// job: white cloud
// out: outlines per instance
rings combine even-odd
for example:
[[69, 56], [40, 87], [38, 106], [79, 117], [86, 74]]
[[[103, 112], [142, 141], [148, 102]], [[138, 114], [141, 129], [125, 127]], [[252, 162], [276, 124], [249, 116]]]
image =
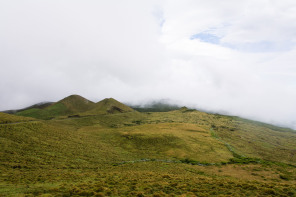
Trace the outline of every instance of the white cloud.
[[[55, 101], [73, 93], [79, 94], [95, 101], [107, 97], [113, 97], [126, 102], [139, 102], [145, 100], [167, 98], [176, 100], [183, 104], [216, 111], [224, 111], [234, 114], [256, 119], [295, 127], [296, 107], [296, 96], [295, 92], [296, 80], [296, 50], [295, 46], [296, 34], [296, 2], [287, 0], [279, 1], [247, 1], [225, 0], [196, 1], [190, 0], [138, 1], [134, 0], [124, 1], [72, 1], [68, 0], [56, 1], [42, 1], [32, 0], [26, 1], [13, 0], [0, 2], [0, 49], [1, 89], [0, 110], [23, 107], [40, 101], [49, 100]], [[205, 38], [191, 36], [201, 34], [217, 37], [218, 42], [207, 43]]]

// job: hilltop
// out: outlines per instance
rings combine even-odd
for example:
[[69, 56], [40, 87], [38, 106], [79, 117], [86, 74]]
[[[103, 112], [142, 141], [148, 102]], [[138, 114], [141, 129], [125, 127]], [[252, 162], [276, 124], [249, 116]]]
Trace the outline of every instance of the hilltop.
[[92, 109], [94, 106], [94, 102], [91, 101], [79, 95], [71, 95], [57, 102], [56, 104], [62, 104], [67, 108], [67, 112], [70, 113], [77, 113]]
[[[77, 95], [72, 95], [42, 109], [36, 114], [31, 108], [25, 113], [30, 116], [34, 115], [37, 119], [0, 113], [0, 168], [1, 172], [6, 172], [0, 174], [0, 195], [10, 196], [25, 195], [70, 196], [74, 195], [83, 196], [211, 196], [278, 196], [296, 196], [296, 131], [258, 122], [235, 117], [208, 113], [183, 107], [172, 111], [164, 112], [139, 112], [111, 98], [95, 103]], [[49, 117], [55, 117], [49, 120], [43, 120]], [[8, 124], [15, 121], [18, 124]]]
[[78, 95], [71, 95], [59, 101], [46, 106], [41, 108], [39, 107], [34, 107], [34, 106], [16, 113], [16, 115], [31, 117], [37, 118], [40, 119], [49, 119], [60, 116], [65, 116], [74, 114], [87, 110], [91, 109], [93, 107], [94, 103]]
[[98, 114], [102, 114], [111, 113], [111, 114], [118, 113], [131, 112], [135, 111], [131, 108], [127, 106], [112, 98], [107, 98], [95, 104], [95, 106], [90, 110], [85, 112], [85, 114], [93, 114], [91, 115]]
[[94, 102], [90, 101], [85, 98], [78, 95], [71, 95], [67, 97], [44, 108], [35, 108], [35, 107], [24, 110], [16, 113], [16, 115], [32, 117], [40, 119], [51, 119], [60, 116], [68, 116], [77, 114], [81, 112], [89, 110], [93, 108], [95, 104]]
[[38, 105], [33, 105], [33, 107], [30, 107], [24, 110], [19, 111], [14, 114], [21, 116], [33, 117], [40, 119], [50, 119], [58, 117], [62, 117], [69, 116], [74, 117], [90, 115], [94, 115], [108, 113], [116, 113], [131, 112], [135, 110], [123, 104], [112, 98], [107, 99], [107, 98], [99, 102], [95, 103], [81, 96], [77, 95], [71, 95], [57, 102], [51, 104], [42, 108], [40, 107], [34, 107]]

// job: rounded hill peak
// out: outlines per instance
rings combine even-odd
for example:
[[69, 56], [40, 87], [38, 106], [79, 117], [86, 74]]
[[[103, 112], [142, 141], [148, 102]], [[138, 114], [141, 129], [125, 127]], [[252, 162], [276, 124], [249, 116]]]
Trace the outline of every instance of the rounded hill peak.
[[87, 99], [79, 95], [78, 95], [72, 94], [74, 95], [71, 95], [67, 97], [66, 97], [63, 99], [57, 102], [63, 102], [61, 103], [68, 102], [66, 103], [71, 102], [80, 102], [78, 101], [83, 102], [89, 103], [88, 102], [92, 103], [94, 102], [90, 101]]
[[70, 95], [66, 97], [63, 99], [62, 100], [66, 99], [70, 99], [71, 97], [71, 99], [75, 98], [79, 99], [83, 98], [84, 100], [85, 98], [79, 95], [75, 94], [71, 95]]
[[95, 104], [95, 108], [85, 113], [88, 114], [103, 114], [118, 113], [131, 112], [135, 111], [133, 109], [118, 101], [113, 98], [106, 98], [100, 101]]
[[110, 97], [111, 98], [106, 98], [102, 100], [104, 101], [116, 101], [114, 98]]

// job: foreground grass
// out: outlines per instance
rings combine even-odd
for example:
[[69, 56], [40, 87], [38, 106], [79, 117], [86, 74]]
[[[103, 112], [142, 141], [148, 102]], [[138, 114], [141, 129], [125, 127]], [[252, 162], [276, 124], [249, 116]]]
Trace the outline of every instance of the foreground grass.
[[296, 145], [295, 134], [291, 131], [263, 125], [259, 125], [231, 117], [213, 115], [200, 112], [183, 109], [178, 111], [162, 113], [142, 113], [134, 112], [96, 115], [74, 118], [61, 117], [57, 119], [44, 121], [23, 122], [19, 124], [0, 124], [0, 196], [147, 196], [275, 196], [295, 196], [296, 175], [295, 160], [290, 154]]
[[[7, 184], [0, 189], [1, 192], [11, 196], [19, 194], [30, 196], [71, 196], [75, 195], [82, 196], [182, 196], [269, 196], [294, 196], [296, 193], [295, 181], [288, 181], [282, 180], [270, 169], [269, 173], [272, 175], [263, 179], [260, 174], [264, 174], [264, 169], [261, 165], [251, 166], [234, 166], [206, 167], [192, 166], [184, 164], [176, 164], [156, 162], [140, 163], [128, 164], [120, 166], [110, 166], [107, 168], [100, 168], [92, 170], [77, 170], [69, 171], [65, 170], [45, 172], [47, 175], [39, 176], [40, 180], [35, 182], [33, 181], [26, 184]], [[233, 176], [227, 174], [241, 174], [245, 177], [241, 178]], [[257, 172], [257, 175], [252, 175], [249, 171]], [[259, 169], [263, 171], [255, 171]]]

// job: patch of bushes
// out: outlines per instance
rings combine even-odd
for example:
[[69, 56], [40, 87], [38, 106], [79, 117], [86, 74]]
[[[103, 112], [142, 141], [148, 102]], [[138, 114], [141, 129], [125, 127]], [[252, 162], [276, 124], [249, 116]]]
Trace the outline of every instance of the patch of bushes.
[[256, 158], [242, 157], [234, 157], [233, 159], [232, 157], [228, 163], [231, 164], [256, 164], [261, 163], [262, 160]]
[[191, 164], [192, 165], [197, 165], [204, 166], [215, 165], [213, 163], [201, 162], [191, 159], [187, 158], [179, 160], [181, 161], [181, 163]]
[[279, 177], [284, 180], [291, 180], [291, 177], [289, 175], [285, 174], [280, 174]]

